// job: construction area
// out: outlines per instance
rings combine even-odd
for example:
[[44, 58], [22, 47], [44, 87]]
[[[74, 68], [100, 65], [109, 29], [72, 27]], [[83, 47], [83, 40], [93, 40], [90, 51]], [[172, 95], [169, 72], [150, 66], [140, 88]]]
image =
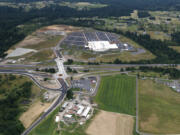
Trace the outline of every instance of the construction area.
[[126, 43], [124, 43], [120, 42], [118, 36], [115, 34], [107, 32], [96, 31], [94, 32], [73, 32], [69, 34], [63, 42], [63, 44], [68, 45], [73, 45], [86, 48], [87, 49], [97, 52], [101, 52], [111, 50], [115, 50], [119, 49], [121, 51], [132, 51], [135, 49], [132, 46]]

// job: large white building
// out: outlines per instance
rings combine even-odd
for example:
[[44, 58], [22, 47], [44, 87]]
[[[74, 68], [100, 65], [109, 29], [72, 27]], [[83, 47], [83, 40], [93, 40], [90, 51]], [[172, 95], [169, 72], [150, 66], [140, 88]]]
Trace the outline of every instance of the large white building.
[[87, 117], [88, 114], [91, 109], [89, 106], [84, 110], [84, 113], [83, 111], [82, 116]]
[[112, 44], [108, 41], [89, 41], [87, 45], [84, 47], [91, 49], [89, 50], [98, 51], [106, 51], [110, 49], [118, 49], [118, 46], [116, 44]]

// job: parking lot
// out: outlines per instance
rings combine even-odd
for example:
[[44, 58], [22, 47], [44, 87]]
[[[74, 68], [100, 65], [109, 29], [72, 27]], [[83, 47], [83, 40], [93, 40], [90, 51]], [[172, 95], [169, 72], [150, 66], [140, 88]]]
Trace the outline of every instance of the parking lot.
[[97, 81], [96, 77], [89, 77], [87, 78], [82, 78], [78, 80], [72, 80], [71, 82], [72, 88], [79, 88], [81, 90], [86, 90], [88, 92], [94, 91], [96, 83], [97, 83]]
[[113, 33], [103, 32], [99, 31], [95, 31], [93, 32], [74, 32], [68, 35], [67, 37], [63, 42], [63, 43], [69, 45], [73, 45], [84, 46], [84, 45], [88, 43], [86, 42], [93, 41], [107, 41], [111, 42], [120, 43], [120, 42], [117, 35]]

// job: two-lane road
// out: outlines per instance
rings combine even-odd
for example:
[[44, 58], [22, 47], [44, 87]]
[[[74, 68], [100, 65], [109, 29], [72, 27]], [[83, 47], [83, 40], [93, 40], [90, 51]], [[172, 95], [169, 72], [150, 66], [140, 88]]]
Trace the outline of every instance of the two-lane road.
[[60, 80], [62, 81], [58, 81], [60, 82], [62, 86], [61, 89], [62, 93], [61, 94], [51, 107], [45, 112], [43, 112], [45, 113], [41, 115], [30, 127], [24, 131], [21, 135], [28, 135], [32, 130], [34, 128], [45, 118], [59, 105], [60, 105], [60, 104], [63, 100], [66, 94], [68, 88], [65, 82], [63, 81], [65, 80]]

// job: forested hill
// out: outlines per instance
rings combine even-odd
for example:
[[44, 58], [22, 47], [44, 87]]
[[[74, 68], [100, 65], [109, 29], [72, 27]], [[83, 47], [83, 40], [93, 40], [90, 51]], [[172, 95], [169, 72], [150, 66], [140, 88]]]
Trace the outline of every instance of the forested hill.
[[19, 3], [20, 2], [27, 3], [39, 1], [53, 1], [58, 3], [59, 2], [65, 1], [68, 2], [83, 2], [100, 3], [107, 4], [112, 6], [113, 5], [117, 7], [126, 8], [130, 8], [144, 10], [175, 10], [180, 10], [180, 0], [0, 0], [1, 3], [1, 1], [6, 2], [15, 2]]
[[[28, 34], [38, 28], [46, 25], [57, 24], [65, 24], [82, 26], [86, 26], [87, 24], [91, 27], [93, 27], [99, 23], [92, 19], [87, 22], [81, 18], [88, 18], [90, 19], [94, 17], [105, 18], [113, 17], [128, 16], [136, 9], [141, 10], [180, 10], [180, 0], [53, 0], [23, 0], [0, 0], [0, 57], [4, 57], [6, 55], [5, 52], [13, 45], [22, 40]], [[107, 5], [100, 8], [93, 8], [89, 9], [85, 8], [80, 10], [73, 8], [68, 5], [64, 6], [59, 3], [64, 2], [62, 1], [71, 3], [80, 2], [88, 2], [95, 5], [97, 3]], [[42, 1], [41, 9], [36, 2], [38, 1]], [[76, 18], [76, 21], [72, 20], [72, 18]]]

